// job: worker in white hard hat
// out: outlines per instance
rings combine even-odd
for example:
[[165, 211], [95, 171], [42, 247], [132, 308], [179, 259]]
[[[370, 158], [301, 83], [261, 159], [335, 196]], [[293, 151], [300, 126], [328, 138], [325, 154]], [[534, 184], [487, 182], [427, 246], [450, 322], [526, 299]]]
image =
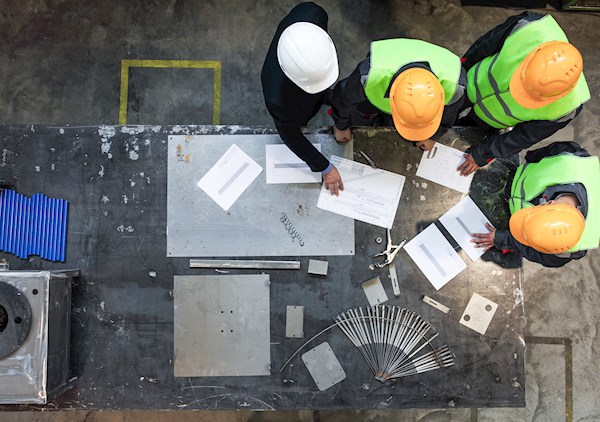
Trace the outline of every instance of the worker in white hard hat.
[[343, 187], [343, 182], [337, 169], [312, 144], [303, 134], [301, 129], [313, 118], [325, 101], [329, 88], [335, 84], [339, 75], [337, 56], [334, 44], [327, 32], [328, 16], [324, 9], [312, 2], [296, 5], [285, 18], [280, 22], [264, 62], [261, 74], [263, 93], [267, 108], [284, 143], [315, 172], [321, 172], [325, 186], [336, 196]]

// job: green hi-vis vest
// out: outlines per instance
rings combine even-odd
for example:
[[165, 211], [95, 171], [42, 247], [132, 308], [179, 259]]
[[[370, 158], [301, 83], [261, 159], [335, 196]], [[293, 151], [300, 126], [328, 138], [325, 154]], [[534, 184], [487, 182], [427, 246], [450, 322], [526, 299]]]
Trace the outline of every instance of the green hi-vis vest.
[[385, 95], [389, 88], [392, 79], [399, 69], [408, 64], [416, 62], [428, 62], [431, 70], [436, 76], [443, 88], [445, 96], [445, 104], [449, 103], [455, 94], [460, 76], [461, 66], [460, 58], [446, 49], [421, 40], [409, 39], [391, 39], [387, 40], [371, 42], [370, 68], [364, 89], [365, 93], [371, 104], [387, 114], [391, 114], [390, 100]]
[[468, 72], [467, 94], [478, 117], [491, 126], [498, 129], [514, 126], [521, 122], [536, 120], [556, 120], [572, 112], [582, 104], [590, 99], [590, 93], [583, 72], [574, 90], [560, 99], [548, 105], [535, 109], [528, 109], [520, 105], [514, 100], [509, 91], [511, 77], [520, 64], [533, 49], [548, 41], [568, 41], [563, 31], [552, 16], [548, 15], [540, 19], [526, 24], [508, 36], [500, 52], [484, 59], [471, 68]]
[[509, 204], [511, 215], [520, 209], [534, 206], [530, 201], [542, 194], [548, 187], [562, 184], [581, 183], [586, 189], [588, 204], [587, 216], [584, 231], [579, 241], [569, 252], [598, 248], [600, 240], [600, 164], [597, 156], [585, 157], [580, 157], [568, 154], [563, 154], [542, 159], [539, 163], [527, 163], [518, 167], [512, 184]]

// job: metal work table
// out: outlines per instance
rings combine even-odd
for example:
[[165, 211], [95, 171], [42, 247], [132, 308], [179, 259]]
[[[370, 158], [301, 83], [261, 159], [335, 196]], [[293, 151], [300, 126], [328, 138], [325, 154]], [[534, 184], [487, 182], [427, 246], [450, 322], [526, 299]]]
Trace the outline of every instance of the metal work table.
[[[9, 259], [11, 270], [81, 268], [81, 276], [73, 286], [71, 371], [77, 386], [47, 406], [63, 408], [144, 409], [271, 409], [466, 407], [524, 406], [525, 395], [523, 282], [521, 269], [506, 269], [480, 259], [474, 262], [437, 293], [404, 250], [395, 259], [402, 295], [394, 298], [387, 268], [371, 271], [367, 265], [373, 261], [369, 256], [385, 247], [385, 229], [355, 222], [355, 256], [309, 257], [329, 261], [329, 275], [323, 278], [307, 275], [308, 257], [300, 257], [300, 271], [265, 270], [231, 270], [229, 274], [256, 274], [262, 272], [270, 274], [271, 376], [256, 377], [175, 378], [173, 368], [174, 332], [173, 275], [215, 274], [213, 269], [189, 269], [189, 258], [166, 258], [167, 137], [172, 134], [272, 134], [272, 129], [202, 126], [56, 127], [52, 126], [0, 126], [1, 151], [0, 178], [15, 180], [17, 191], [28, 196], [36, 192], [70, 201], [66, 263], [53, 263], [33, 257], [26, 261], [1, 252], [0, 257]], [[299, 356], [281, 374], [278, 369], [306, 340], [333, 322], [336, 314], [368, 303], [360, 284], [378, 274], [391, 300], [385, 304], [403, 306], [421, 315], [433, 325], [456, 356], [457, 365], [383, 384], [375, 380], [361, 355], [337, 327], [307, 346], [306, 350], [327, 340], [347, 373], [347, 379], [327, 390], [319, 392]], [[368, 128], [354, 131], [354, 160], [364, 162], [358, 151], [363, 149], [381, 168], [407, 176], [392, 234], [396, 242], [405, 236], [410, 239], [458, 202], [463, 195], [414, 176], [422, 152], [389, 129]], [[494, 164], [477, 172], [470, 195], [498, 228], [507, 224], [501, 202], [503, 166]], [[485, 336], [458, 324], [461, 314], [475, 291], [497, 303], [499, 307]], [[304, 339], [285, 338], [285, 305], [305, 305]], [[457, 129], [447, 133], [441, 142], [462, 149], [482, 136], [476, 129]], [[423, 293], [450, 307], [454, 312], [448, 316], [419, 300]], [[258, 259], [299, 259], [294, 257], [254, 257]], [[377, 236], [384, 239], [382, 245], [375, 242]]]

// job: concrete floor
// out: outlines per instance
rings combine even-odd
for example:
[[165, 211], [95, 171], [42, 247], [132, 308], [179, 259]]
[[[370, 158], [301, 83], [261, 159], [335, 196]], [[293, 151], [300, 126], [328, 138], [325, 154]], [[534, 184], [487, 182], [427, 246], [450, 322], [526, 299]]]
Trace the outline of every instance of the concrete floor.
[[[85, 2], [73, 0], [3, 0], [0, 17], [0, 124], [90, 125], [119, 123], [120, 73], [122, 59], [221, 60], [220, 113], [213, 115], [213, 79], [209, 69], [188, 70], [133, 68], [129, 71], [130, 85], [127, 122], [131, 124], [220, 124], [273, 125], [262, 100], [259, 72], [277, 23], [296, 2], [288, 1], [210, 1], [174, 0]], [[520, 409], [480, 409], [338, 412], [285, 412], [263, 413], [235, 412], [32, 412], [0, 413], [0, 421], [278, 421], [588, 421], [600, 420], [599, 370], [600, 342], [596, 331], [600, 321], [597, 301], [600, 296], [600, 257], [595, 250], [584, 259], [554, 271], [527, 262], [524, 267], [527, 326], [526, 408]], [[459, 1], [435, 0], [395, 1], [351, 1], [320, 1], [329, 14], [330, 32], [338, 50], [341, 74], [344, 78], [367, 53], [370, 40], [400, 36], [430, 40], [461, 55], [479, 35], [521, 10], [460, 6]], [[558, 12], [549, 8], [574, 44], [582, 51], [592, 98], [578, 118], [558, 138], [576, 140], [592, 154], [600, 154], [600, 101], [596, 96], [600, 88], [600, 27], [597, 15]], [[327, 124], [325, 117], [313, 124]]]

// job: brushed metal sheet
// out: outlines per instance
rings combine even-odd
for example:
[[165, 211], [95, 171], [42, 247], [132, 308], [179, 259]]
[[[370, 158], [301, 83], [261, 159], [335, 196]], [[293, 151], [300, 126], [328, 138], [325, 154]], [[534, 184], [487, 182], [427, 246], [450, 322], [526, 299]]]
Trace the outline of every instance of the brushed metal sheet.
[[[226, 213], [202, 190], [195, 185], [233, 143], [265, 169], [265, 145], [283, 143], [278, 135], [171, 135], [168, 141], [167, 224], [167, 257], [316, 256], [354, 254], [354, 220], [349, 218], [322, 210], [316, 207], [320, 191], [320, 184], [266, 184], [266, 170], [258, 177]], [[337, 144], [329, 134], [307, 135], [313, 143], [321, 143], [323, 152], [327, 157], [333, 154], [352, 159], [352, 144]], [[303, 247], [298, 240], [292, 238], [281, 221], [282, 212], [286, 214], [302, 239]]]
[[174, 276], [174, 283], [174, 372], [176, 377], [249, 376], [270, 375], [270, 332], [269, 275], [265, 274], [244, 275]]

